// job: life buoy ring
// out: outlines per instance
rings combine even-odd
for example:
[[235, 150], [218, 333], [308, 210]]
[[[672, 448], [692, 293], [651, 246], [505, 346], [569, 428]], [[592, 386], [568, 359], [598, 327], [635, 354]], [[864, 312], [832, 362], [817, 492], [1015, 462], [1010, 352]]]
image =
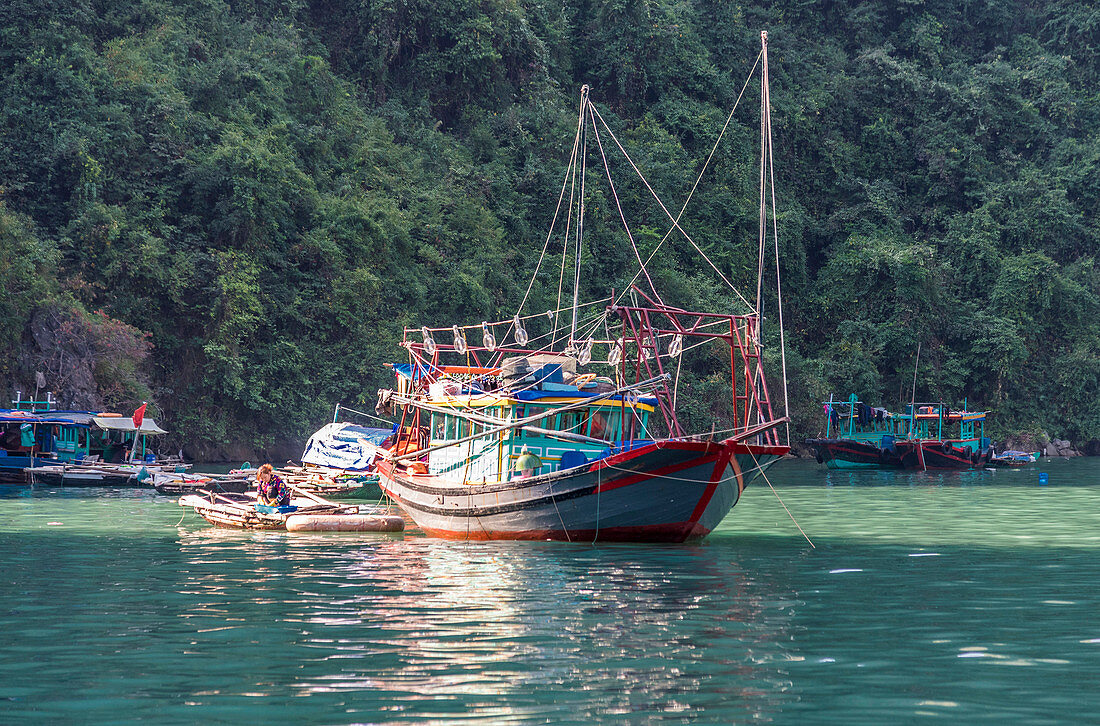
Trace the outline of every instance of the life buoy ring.
[[583, 387], [594, 380], [598, 375], [594, 373], [579, 374], [573, 379], [573, 383], [578, 389]]

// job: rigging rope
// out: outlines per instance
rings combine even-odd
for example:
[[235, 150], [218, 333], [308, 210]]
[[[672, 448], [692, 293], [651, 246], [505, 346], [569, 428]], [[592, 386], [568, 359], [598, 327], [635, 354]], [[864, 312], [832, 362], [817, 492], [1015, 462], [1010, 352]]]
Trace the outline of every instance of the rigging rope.
[[394, 423], [370, 414], [355, 410], [343, 405], [341, 405], [339, 410], [346, 411], [385, 423], [391, 427], [395, 425]]
[[[752, 77], [763, 54], [762, 50], [748, 75], [738, 96], [731, 110], [728, 115], [724, 125], [695, 181], [675, 221], [677, 222], [681, 219], [712, 159], [728, 128]], [[674, 223], [668, 230], [645, 262], [649, 263], [678, 226]], [[640, 271], [632, 278], [631, 282], [620, 296], [620, 301], [636, 280], [641, 273]]]
[[[773, 143], [771, 124], [770, 91], [770, 81], [767, 59], [767, 31], [761, 33], [764, 46], [763, 53], [764, 57], [763, 74], [769, 83], [765, 86], [767, 98], [766, 111], [768, 139], [767, 150], [769, 164], [771, 187], [773, 238], [775, 242], [777, 307], [778, 311], [780, 338], [780, 348], [784, 398], [784, 415], [789, 417], [789, 409], [787, 371], [785, 356], [785, 330], [783, 320], [783, 301], [781, 284], [778, 233], [775, 193], [775, 181]], [[790, 441], [790, 424], [786, 423], [785, 428], [788, 446]]]
[[592, 108], [595, 115], [613, 140], [634, 171], [669, 219], [672, 221], [673, 225], [714, 270], [743, 303], [751, 310], [753, 306], [741, 294], [737, 289], [694, 241], [690, 235], [680, 226], [678, 221], [669, 211], [635, 164], [606, 122], [593, 105]]
[[581, 166], [580, 187], [580, 195], [577, 201], [578, 205], [577, 227], [575, 249], [573, 307], [573, 312], [570, 331], [570, 338], [575, 337], [577, 322], [577, 306], [580, 282], [581, 245], [583, 240], [583, 232], [587, 159], [587, 135], [584, 131], [585, 124], [583, 120], [586, 108], [590, 103], [588, 99], [588, 86], [584, 85], [582, 89], [582, 97], [579, 112], [579, 127], [582, 138], [580, 162]]
[[[567, 167], [566, 177], [563, 181], [563, 185], [551, 223], [541, 254], [522, 301], [517, 309], [517, 315], [521, 311], [528, 298], [548, 247], [558, 215], [559, 215], [566, 188], [569, 184], [569, 168]], [[578, 149], [580, 137], [580, 128], [578, 127], [574, 142], [571, 158], [575, 158]]]
[[624, 228], [642, 272], [645, 276], [650, 288], [659, 303], [664, 304], [658, 292], [651, 279], [643, 261], [625, 216], [611, 173], [605, 152], [593, 114], [594, 105], [589, 102], [589, 115], [592, 121], [593, 129], [611, 191]]

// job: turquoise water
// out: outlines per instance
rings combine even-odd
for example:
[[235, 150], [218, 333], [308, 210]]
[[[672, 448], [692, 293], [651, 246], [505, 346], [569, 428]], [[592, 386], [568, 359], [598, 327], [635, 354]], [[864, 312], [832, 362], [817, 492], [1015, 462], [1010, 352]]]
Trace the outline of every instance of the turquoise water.
[[167, 497], [135, 490], [5, 490], [0, 517], [0, 559], [6, 572], [0, 594], [0, 722], [103, 722], [506, 723], [1097, 723], [1100, 714], [1100, 461], [1060, 459], [1022, 470], [935, 475], [882, 472], [832, 472], [804, 462], [782, 462], [770, 471], [774, 488], [817, 547], [811, 549], [766, 485], [754, 486], [712, 537], [693, 545], [574, 545], [555, 543], [460, 543], [402, 535], [252, 533], [214, 529]]

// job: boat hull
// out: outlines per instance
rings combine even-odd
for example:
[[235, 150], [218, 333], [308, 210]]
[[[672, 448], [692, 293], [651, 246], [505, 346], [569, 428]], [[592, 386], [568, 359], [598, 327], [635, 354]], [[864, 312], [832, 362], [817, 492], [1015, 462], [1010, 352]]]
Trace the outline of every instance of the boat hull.
[[920, 441], [899, 441], [896, 445], [904, 468], [914, 470], [966, 470], [982, 468], [988, 463], [989, 451], [975, 451], [959, 442], [932, 440], [922, 440]]
[[901, 468], [902, 464], [897, 452], [885, 449], [875, 444], [851, 439], [809, 439], [805, 442], [814, 449], [818, 463], [822, 463], [831, 469], [892, 468]]
[[406, 473], [385, 460], [378, 465], [382, 489], [403, 508], [417, 526], [430, 536], [479, 540], [502, 539], [531, 540], [680, 542], [704, 537], [715, 528], [737, 502], [744, 487], [764, 469], [790, 450], [785, 446], [766, 446], [724, 442], [663, 441], [656, 442], [567, 470], [511, 481], [466, 484], [432, 475]]
[[167, 495], [178, 496], [198, 492], [203, 489], [228, 493], [243, 493], [254, 489], [254, 481], [245, 479], [237, 480], [226, 480], [214, 481], [201, 479], [197, 480], [171, 479], [155, 481], [154, 488], [158, 493]]
[[29, 468], [53, 465], [58, 464], [57, 460], [39, 457], [7, 455], [0, 457], [0, 484], [29, 484], [28, 478], [24, 470]]
[[44, 471], [39, 468], [25, 470], [28, 482], [34, 485], [49, 487], [146, 487], [151, 485], [151, 479], [144, 482], [138, 481], [134, 473], [109, 473], [78, 471]]

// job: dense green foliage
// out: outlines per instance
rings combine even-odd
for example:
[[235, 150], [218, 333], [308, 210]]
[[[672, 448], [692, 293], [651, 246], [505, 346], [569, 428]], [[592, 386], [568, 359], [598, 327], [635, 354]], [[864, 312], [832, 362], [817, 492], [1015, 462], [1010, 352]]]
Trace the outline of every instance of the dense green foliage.
[[[523, 297], [553, 215], [575, 126], [578, 88], [587, 82], [602, 113], [670, 207], [681, 205], [759, 54], [759, 29], [769, 29], [790, 394], [798, 434], [817, 432], [822, 398], [851, 393], [895, 408], [910, 397], [918, 342], [917, 396], [991, 407], [998, 431], [1041, 429], [1082, 442], [1100, 438], [1100, 221], [1100, 13], [1087, 4], [936, 1], [737, 4], [712, 0], [508, 3], [467, 0], [311, 0], [227, 3], [222, 0], [8, 0], [0, 9], [0, 275], [0, 375], [24, 388], [52, 353], [30, 342], [42, 309], [61, 310], [93, 332], [98, 400], [123, 407], [149, 396], [172, 430], [200, 450], [297, 442], [328, 418], [335, 402], [365, 407], [390, 376], [382, 363], [398, 359], [401, 325], [444, 325], [510, 317]], [[729, 278], [751, 290], [756, 270], [758, 92], [752, 83], [683, 223]], [[637, 269], [606, 186], [593, 183], [584, 282], [590, 299], [624, 285]], [[737, 310], [727, 288], [682, 238], [673, 236], [650, 269], [671, 303]], [[638, 184], [618, 189], [643, 255], [660, 242], [668, 223]], [[678, 394], [691, 421], [704, 426], [723, 411], [701, 371], [687, 371]], [[533, 290], [528, 311], [555, 306], [558, 262]]]

